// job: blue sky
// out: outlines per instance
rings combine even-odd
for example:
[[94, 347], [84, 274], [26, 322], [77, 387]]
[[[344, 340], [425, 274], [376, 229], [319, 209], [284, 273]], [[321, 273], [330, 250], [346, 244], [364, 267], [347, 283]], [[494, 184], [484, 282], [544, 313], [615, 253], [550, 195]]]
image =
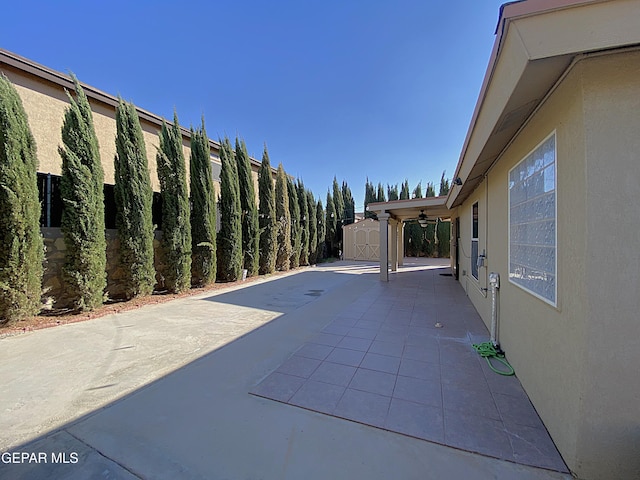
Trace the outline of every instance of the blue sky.
[[0, 33], [0, 46], [60, 72], [73, 71], [80, 80], [112, 95], [120, 95], [144, 109], [171, 119], [175, 108], [182, 126], [198, 125], [203, 114], [210, 138], [242, 136], [251, 155], [260, 160], [265, 142], [274, 167], [281, 161], [288, 173], [299, 177], [324, 202], [334, 176], [348, 183], [355, 197], [357, 210], [362, 211], [366, 176], [374, 183], [397, 184], [408, 178], [412, 190], [419, 181], [438, 184], [443, 170], [449, 179], [454, 173], [490, 55], [501, 0], [403, 0], [385, 1], [343, 0], [273, 1], [240, 0], [175, 2], [159, 1], [77, 1], [35, 2], [24, 0], [5, 8]]

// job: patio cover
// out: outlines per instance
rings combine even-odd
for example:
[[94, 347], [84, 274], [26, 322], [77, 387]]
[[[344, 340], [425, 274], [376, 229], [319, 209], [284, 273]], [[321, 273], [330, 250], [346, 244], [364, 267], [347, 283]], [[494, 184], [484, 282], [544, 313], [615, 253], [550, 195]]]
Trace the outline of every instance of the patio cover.
[[[380, 281], [389, 281], [388, 271], [390, 262], [392, 271], [397, 271], [397, 266], [403, 264], [404, 253], [403, 222], [409, 220], [417, 219], [422, 212], [427, 215], [428, 220], [437, 218], [450, 219], [450, 212], [446, 204], [447, 196], [419, 198], [372, 203], [367, 206], [367, 210], [376, 214], [380, 223]], [[392, 253], [389, 260], [389, 250]]]

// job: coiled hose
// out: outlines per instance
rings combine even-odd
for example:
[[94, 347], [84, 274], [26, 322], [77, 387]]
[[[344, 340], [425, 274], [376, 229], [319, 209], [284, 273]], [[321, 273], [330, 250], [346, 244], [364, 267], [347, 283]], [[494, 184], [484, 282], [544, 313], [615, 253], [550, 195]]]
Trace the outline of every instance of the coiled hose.
[[[515, 374], [513, 367], [506, 361], [504, 353], [502, 351], [498, 351], [494, 345], [490, 342], [487, 342], [479, 344], [472, 344], [473, 348], [477, 351], [479, 355], [485, 358], [491, 370], [498, 374], [506, 376], [511, 376]], [[497, 369], [493, 366], [491, 360], [493, 358], [507, 367], [507, 371]]]

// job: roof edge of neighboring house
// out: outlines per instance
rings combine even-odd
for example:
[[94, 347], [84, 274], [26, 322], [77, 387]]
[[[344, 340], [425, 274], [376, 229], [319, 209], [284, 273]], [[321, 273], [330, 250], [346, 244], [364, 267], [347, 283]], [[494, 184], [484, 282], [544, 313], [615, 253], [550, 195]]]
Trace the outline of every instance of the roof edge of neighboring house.
[[[4, 63], [12, 67], [58, 85], [66, 89], [73, 89], [74, 85], [70, 75], [67, 75], [57, 71], [5, 49], [0, 48], [0, 64]], [[79, 81], [87, 97], [115, 108], [118, 104], [119, 98], [102, 91], [92, 86]], [[163, 121], [172, 126], [173, 122], [153, 113], [136, 106], [139, 117], [161, 128]], [[183, 126], [179, 126], [184, 139], [185, 138], [191, 139], [191, 134], [190, 130]], [[209, 139], [210, 146], [218, 153], [220, 148], [220, 143], [212, 139]], [[261, 166], [261, 162], [250, 156], [250, 162], [257, 166]], [[273, 172], [277, 171], [272, 167]]]
[[[617, 0], [520, 0], [503, 4], [500, 8], [498, 21], [495, 31], [496, 36], [485, 74], [459, 158], [454, 174], [452, 179], [460, 178], [461, 168], [464, 162], [468, 160], [467, 155], [471, 139], [477, 127], [479, 118], [486, 100], [489, 89], [494, 81], [494, 75], [506, 39], [510, 32], [511, 23], [525, 17], [530, 17], [578, 7], [604, 3], [613, 3]], [[458, 200], [462, 187], [453, 184], [447, 198], [447, 207], [453, 208], [463, 202]], [[578, 55], [583, 52], [575, 52], [574, 56]]]

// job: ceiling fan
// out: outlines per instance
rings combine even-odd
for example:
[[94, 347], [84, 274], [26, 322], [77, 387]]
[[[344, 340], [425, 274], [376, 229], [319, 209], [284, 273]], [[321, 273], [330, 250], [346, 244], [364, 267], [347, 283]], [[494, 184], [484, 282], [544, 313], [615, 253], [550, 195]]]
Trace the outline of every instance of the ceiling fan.
[[424, 210], [420, 210], [422, 211], [418, 217], [418, 223], [419, 223], [421, 227], [425, 228], [430, 224], [434, 225], [437, 223], [437, 219], [429, 218], [427, 216], [424, 212]]

